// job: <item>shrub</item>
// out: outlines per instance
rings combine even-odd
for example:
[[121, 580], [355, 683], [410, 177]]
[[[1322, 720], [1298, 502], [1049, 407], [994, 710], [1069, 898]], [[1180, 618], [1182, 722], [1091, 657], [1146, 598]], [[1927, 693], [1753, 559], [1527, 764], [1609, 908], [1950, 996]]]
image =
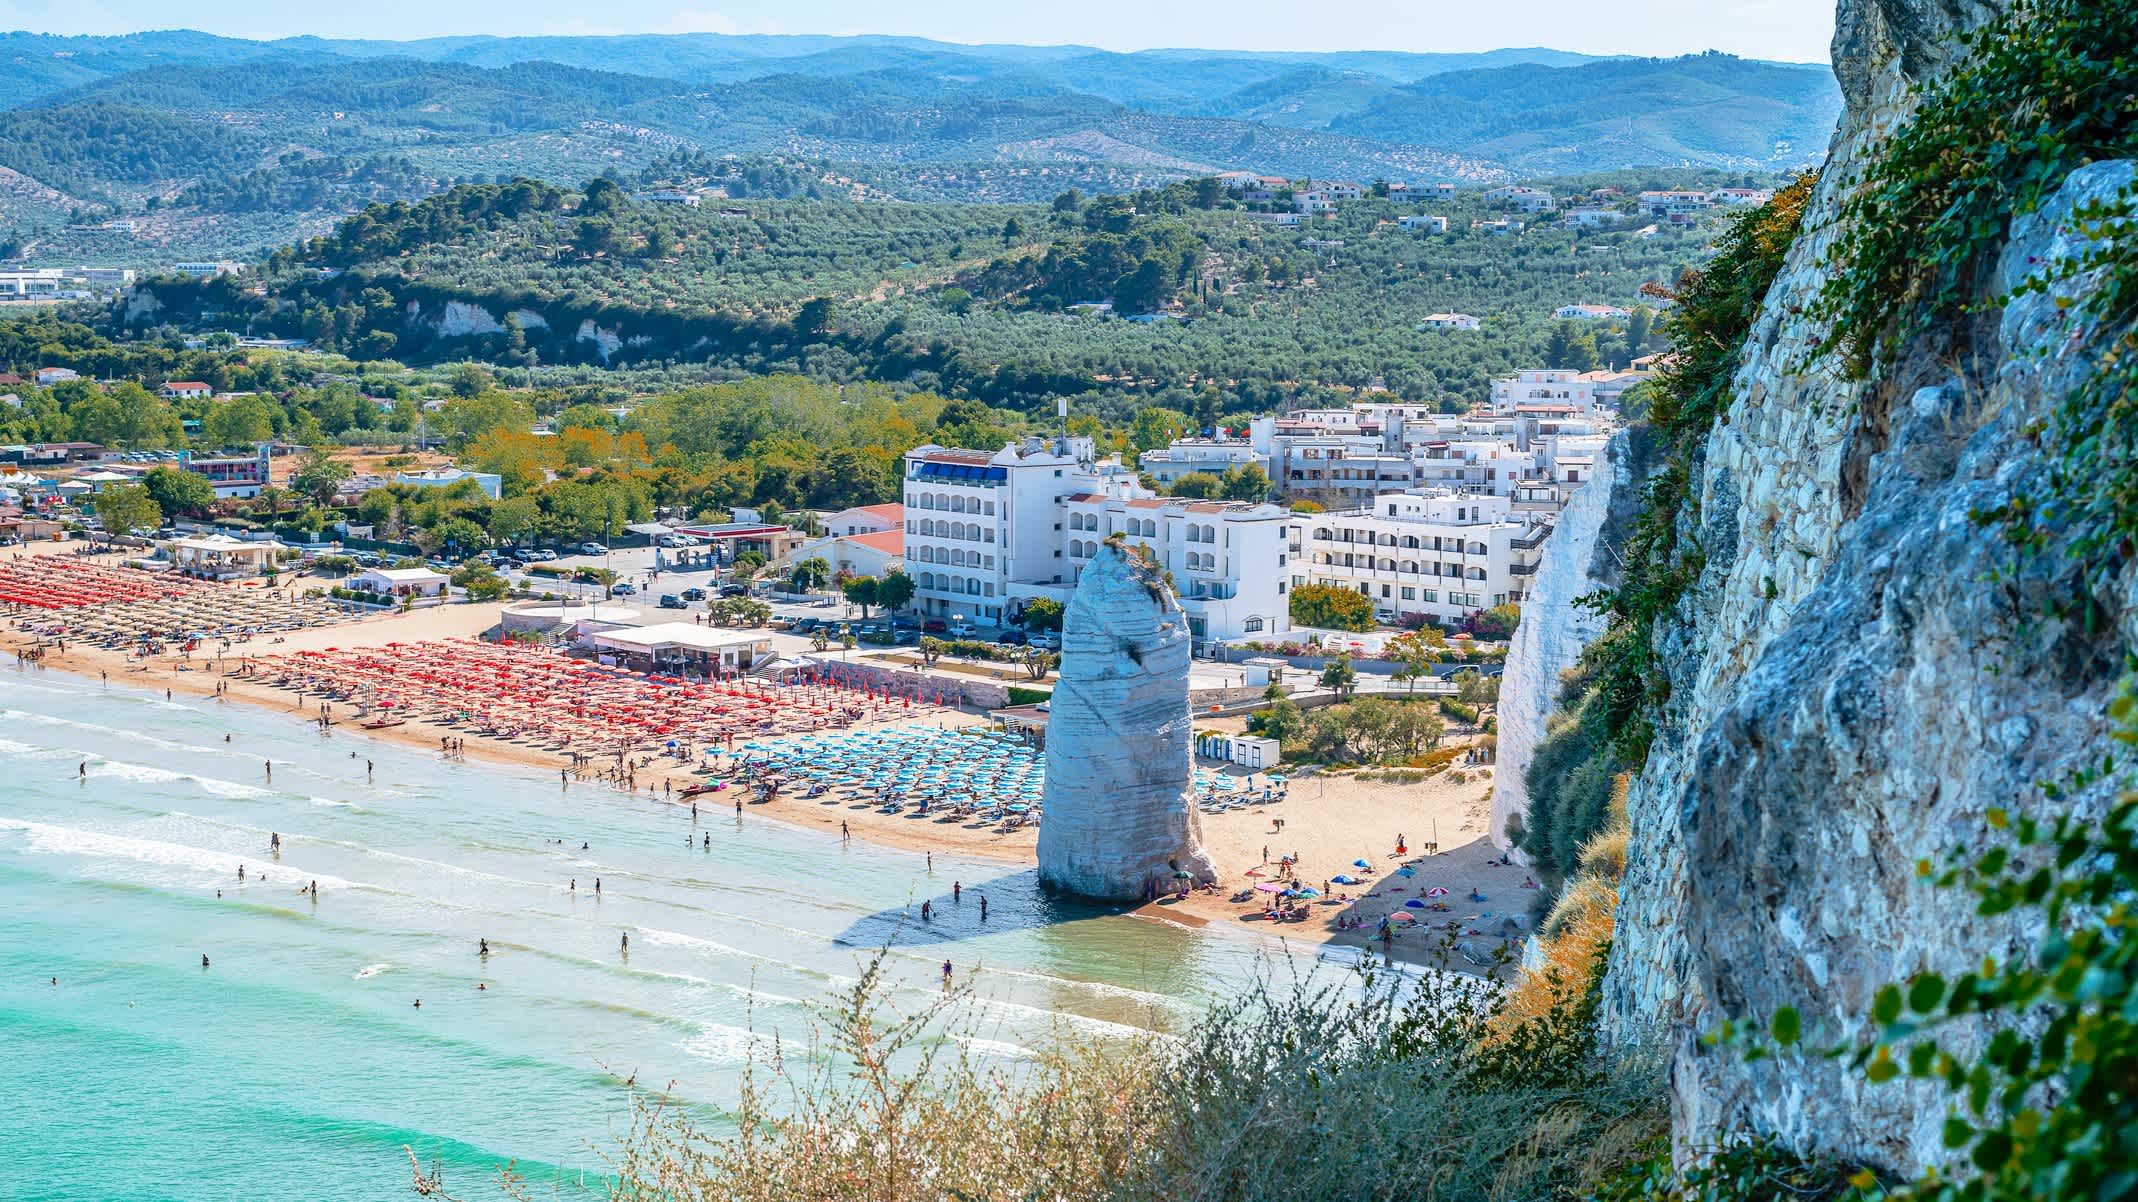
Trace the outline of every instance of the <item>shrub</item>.
[[727, 1202], [1000, 1199], [1082, 1202], [1262, 1198], [1281, 1180], [1286, 1196], [1382, 1200], [1444, 1198], [1494, 1202], [1579, 1196], [1648, 1152], [1665, 1124], [1658, 1056], [1638, 1043], [1608, 1050], [1597, 1041], [1589, 967], [1552, 983], [1552, 1002], [1541, 1016], [1506, 1020], [1502, 987], [1435, 974], [1399, 989], [1369, 974], [1359, 982], [1257, 986], [1216, 1007], [1185, 1037], [1081, 1038], [1062, 1032], [1029, 1063], [1012, 1070], [977, 1061], [953, 1019], [963, 999], [952, 992], [904, 1017], [893, 1017], [880, 964], [820, 1013], [808, 1045], [818, 1053], [798, 1063], [767, 1037], [754, 1041], [730, 1133], [709, 1132], [666, 1098], [645, 1101], [616, 1165], [613, 1198], [630, 1202]]
[[1020, 686], [1008, 686], [1007, 693], [1011, 705], [1029, 705], [1050, 700], [1052, 694], [1050, 690], [1033, 689]]

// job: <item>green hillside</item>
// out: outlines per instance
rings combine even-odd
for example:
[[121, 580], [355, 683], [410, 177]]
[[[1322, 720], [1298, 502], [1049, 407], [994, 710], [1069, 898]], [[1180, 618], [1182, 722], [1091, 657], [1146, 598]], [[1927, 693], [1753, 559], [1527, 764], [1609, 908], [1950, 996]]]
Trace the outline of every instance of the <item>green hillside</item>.
[[[581, 194], [534, 184], [464, 187], [416, 204], [377, 205], [266, 264], [265, 296], [240, 281], [153, 281], [127, 313], [138, 324], [214, 322], [255, 333], [302, 337], [355, 356], [429, 363], [476, 357], [507, 365], [689, 366], [703, 373], [792, 371], [828, 379], [909, 383], [1006, 405], [1043, 407], [1053, 395], [1177, 398], [1214, 383], [1237, 396], [1259, 398], [1375, 383], [1419, 399], [1476, 395], [1486, 378], [1553, 355], [1582, 365], [1625, 360], [1645, 348], [1640, 329], [1556, 330], [1548, 311], [1575, 300], [1639, 305], [1643, 284], [1668, 281], [1704, 247], [1702, 230], [1579, 233], [1544, 226], [1509, 236], [1468, 227], [1487, 213], [1474, 199], [1441, 204], [1454, 223], [1445, 236], [1413, 232], [1393, 223], [1409, 206], [1368, 198], [1308, 230], [1271, 226], [1225, 202], [1221, 188], [1190, 186], [1043, 206], [857, 203], [843, 200], [755, 199], [684, 208], [639, 202], [600, 180]], [[1450, 308], [1486, 319], [1478, 334], [1419, 333], [1420, 318]], [[1105, 298], [1124, 314], [1172, 306], [1171, 318], [1147, 323], [1078, 314], [1077, 302]], [[1666, 176], [1622, 181], [1630, 186], [1720, 180]]]

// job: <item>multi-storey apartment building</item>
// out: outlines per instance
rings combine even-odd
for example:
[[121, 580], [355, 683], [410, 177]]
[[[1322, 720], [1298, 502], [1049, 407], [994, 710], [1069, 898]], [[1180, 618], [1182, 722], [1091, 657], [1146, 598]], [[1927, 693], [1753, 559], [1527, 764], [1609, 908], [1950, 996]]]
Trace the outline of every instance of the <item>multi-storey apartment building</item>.
[[1067, 602], [1083, 566], [1107, 538], [1116, 536], [1145, 545], [1171, 571], [1192, 631], [1200, 639], [1228, 639], [1287, 630], [1284, 566], [1288, 557], [1288, 512], [1276, 505], [1214, 502], [1156, 497], [1116, 462], [1097, 462], [1089, 439], [1054, 438], [986, 452], [923, 445], [904, 458], [904, 562], [917, 587], [915, 605], [925, 614], [995, 625], [1013, 621], [1034, 596]]
[[1249, 440], [1195, 438], [1176, 439], [1165, 448], [1145, 452], [1139, 458], [1139, 468], [1160, 484], [1170, 486], [1182, 476], [1197, 472], [1220, 475], [1237, 466], [1263, 463], [1263, 456]]
[[1296, 516], [1291, 529], [1292, 585], [1312, 583], [1355, 589], [1373, 601], [1379, 619], [1393, 623], [1413, 615], [1444, 624], [1457, 622], [1470, 612], [1496, 605], [1518, 603], [1526, 596], [1551, 527], [1532, 517], [1517, 513], [1510, 498], [1435, 489], [1381, 494], [1370, 506], [1348, 511]]
[[1066, 555], [1074, 579], [1108, 539], [1116, 537], [1147, 549], [1169, 572], [1196, 641], [1270, 637], [1288, 631], [1289, 510], [1274, 504], [1080, 494], [1067, 499], [1064, 509], [1067, 528]]

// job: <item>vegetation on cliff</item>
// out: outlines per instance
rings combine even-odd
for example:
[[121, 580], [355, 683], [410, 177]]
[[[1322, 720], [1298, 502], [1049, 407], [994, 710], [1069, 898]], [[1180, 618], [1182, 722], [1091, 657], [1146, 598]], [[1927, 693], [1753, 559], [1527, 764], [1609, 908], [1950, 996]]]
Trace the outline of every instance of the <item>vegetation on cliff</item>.
[[1050, 1199], [1059, 1202], [1207, 1202], [1286, 1195], [1374, 1200], [1508, 1202], [1582, 1197], [1661, 1132], [1660, 1081], [1652, 1048], [1607, 1050], [1597, 1041], [1587, 962], [1574, 977], [1539, 992], [1536, 1011], [1515, 1015], [1499, 987], [1441, 977], [1398, 991], [1385, 979], [1352, 986], [1272, 983], [1220, 1006], [1186, 1036], [1095, 1044], [1069, 1038], [1037, 1061], [1010, 1067], [979, 1060], [950, 1017], [957, 995], [903, 1017], [891, 1016], [874, 970], [826, 1010], [806, 1060], [763, 1040], [727, 1131], [699, 1128], [675, 1110], [649, 1106], [620, 1161], [612, 1197], [629, 1200], [855, 1200]]
[[1609, 818], [1612, 781], [1643, 764], [1670, 686], [1655, 649], [1660, 625], [1671, 621], [1704, 563], [1695, 480], [1698, 454], [1729, 402], [1731, 383], [1746, 338], [1800, 228], [1816, 177], [1805, 173], [1780, 190], [1769, 203], [1735, 217], [1717, 240], [1716, 253], [1703, 267], [1684, 271], [1674, 289], [1655, 291], [1673, 302], [1661, 324], [1675, 350], [1669, 368], [1633, 394], [1633, 404], [1655, 445], [1654, 468], [1643, 486], [1640, 508], [1622, 547], [1619, 585], [1581, 600], [1607, 615], [1606, 632], [1590, 645], [1564, 685], [1561, 706], [1527, 771], [1528, 810], [1510, 832], [1551, 885], [1578, 871], [1583, 846], [1604, 828]]

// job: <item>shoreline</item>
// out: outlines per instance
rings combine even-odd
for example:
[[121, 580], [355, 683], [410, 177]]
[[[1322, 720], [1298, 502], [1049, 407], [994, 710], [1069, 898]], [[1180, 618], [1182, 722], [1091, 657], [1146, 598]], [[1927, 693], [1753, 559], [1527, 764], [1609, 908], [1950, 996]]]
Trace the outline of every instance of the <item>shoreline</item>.
[[[1444, 821], [1479, 836], [1432, 857], [1412, 853], [1401, 860], [1439, 884], [1474, 895], [1487, 883], [1498, 896], [1518, 867], [1500, 869], [1482, 836], [1483, 794], [1465, 803], [1446, 780], [1399, 786], [1326, 775], [1295, 779], [1289, 800], [1275, 811], [1199, 816], [1206, 844], [1223, 878], [1217, 891], [1120, 907], [1120, 913], [1189, 930], [1219, 929], [1309, 950], [1319, 959], [1327, 948], [1346, 947], [1362, 958], [1390, 958], [1405, 965], [1483, 975], [1480, 968], [1440, 953], [1446, 932], [1407, 930], [1385, 949], [1371, 936], [1374, 917], [1402, 906], [1395, 893], [1393, 838], [1359, 828], [1389, 824], [1418, 844]], [[42, 667], [180, 696], [229, 700], [310, 722], [320, 699], [232, 673], [249, 656], [475, 635], [495, 624], [497, 604], [449, 605], [291, 632], [278, 643], [245, 643], [223, 657], [167, 654], [136, 661], [126, 651], [70, 645], [63, 654], [52, 642], [15, 630], [8, 642], [20, 672]], [[823, 805], [791, 795], [744, 801], [739, 809], [794, 827], [922, 855], [942, 851], [1017, 869], [1036, 867], [1036, 829], [997, 834], [876, 813], [874, 806]], [[1366, 859], [1378, 868], [1344, 903], [1327, 898], [1311, 903], [1304, 922], [1277, 924], [1259, 920], [1260, 900], [1233, 904], [1228, 895], [1271, 876], [1265, 870], [1281, 849], [1301, 855], [1303, 883], [1322, 875], [1326, 863]], [[348, 733], [442, 755], [441, 739], [459, 739], [463, 761], [547, 772], [572, 767], [561, 754], [419, 720], [373, 730], [338, 716], [323, 738]], [[690, 765], [659, 759], [641, 769], [647, 793], [576, 774], [566, 789], [593, 789], [687, 808], [689, 803], [660, 789], [703, 783]], [[1366, 929], [1339, 930], [1334, 920], [1357, 907], [1369, 917]], [[951, 723], [940, 711], [929, 720], [864, 724], [854, 730]], [[725, 808], [732, 799], [726, 792], [698, 798], [702, 810]], [[39, 665], [21, 660], [23, 641], [44, 647]], [[957, 725], [983, 725], [985, 719], [961, 712]], [[1498, 938], [1479, 925], [1484, 942]]]

